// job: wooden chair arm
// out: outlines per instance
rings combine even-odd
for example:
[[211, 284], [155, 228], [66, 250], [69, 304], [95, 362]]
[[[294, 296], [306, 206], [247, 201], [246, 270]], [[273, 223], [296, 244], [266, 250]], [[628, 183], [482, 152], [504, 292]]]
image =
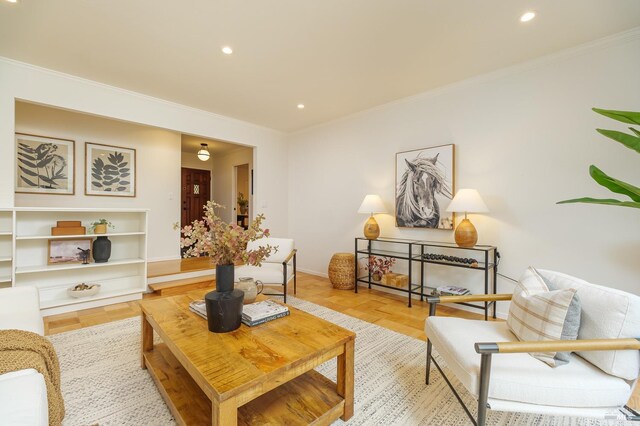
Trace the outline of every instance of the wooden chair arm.
[[508, 301], [512, 299], [512, 294], [469, 294], [471, 295], [449, 296], [427, 296], [427, 302], [431, 304], [434, 303], [449, 303], [472, 302], [480, 302], [487, 301], [485, 302], [496, 301]]
[[293, 249], [289, 255], [288, 254], [287, 258], [282, 262], [284, 266], [286, 264], [295, 256], [297, 252], [297, 249]]
[[499, 353], [520, 353], [543, 352], [560, 352], [583, 351], [635, 350], [640, 350], [640, 338], [626, 338], [622, 339], [600, 339], [541, 341], [523, 341], [501, 342], [474, 343], [476, 352], [480, 354]]

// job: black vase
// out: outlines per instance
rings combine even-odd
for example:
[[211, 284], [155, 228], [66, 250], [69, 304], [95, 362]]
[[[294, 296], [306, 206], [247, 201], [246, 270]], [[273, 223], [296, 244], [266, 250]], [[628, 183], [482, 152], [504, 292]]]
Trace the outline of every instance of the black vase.
[[93, 258], [96, 263], [103, 263], [107, 262], [111, 255], [111, 241], [105, 236], [99, 236], [93, 243]]
[[206, 294], [205, 299], [207, 312], [208, 326], [209, 330], [216, 333], [230, 332], [239, 328], [241, 323], [244, 292], [233, 288], [234, 284], [234, 264], [229, 265], [216, 265], [216, 290]]

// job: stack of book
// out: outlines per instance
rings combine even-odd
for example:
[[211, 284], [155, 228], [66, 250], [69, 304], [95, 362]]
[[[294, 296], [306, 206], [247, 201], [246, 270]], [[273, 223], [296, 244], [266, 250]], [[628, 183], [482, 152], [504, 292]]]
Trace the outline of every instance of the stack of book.
[[242, 321], [246, 326], [254, 326], [286, 316], [290, 314], [288, 307], [279, 304], [271, 300], [266, 300], [245, 305], [243, 306]]
[[442, 286], [437, 288], [438, 293], [441, 295], [449, 295], [456, 296], [468, 294], [471, 292], [467, 289], [462, 287], [452, 286]]
[[195, 300], [197, 301], [192, 301], [189, 305], [189, 309], [193, 312], [197, 314], [207, 320], [206, 304], [204, 300]]
[[[265, 323], [269, 321], [287, 316], [291, 313], [287, 307], [279, 304], [271, 300], [267, 300], [248, 304], [243, 306], [242, 319], [242, 323], [248, 326], [253, 326]], [[206, 304], [204, 300], [191, 301], [188, 308], [193, 312], [207, 320]]]

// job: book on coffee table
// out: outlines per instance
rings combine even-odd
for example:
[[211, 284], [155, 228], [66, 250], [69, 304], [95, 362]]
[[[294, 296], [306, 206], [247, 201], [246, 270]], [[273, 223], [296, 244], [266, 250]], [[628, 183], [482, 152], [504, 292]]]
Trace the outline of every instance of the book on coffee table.
[[[270, 300], [266, 300], [264, 301], [243, 305], [242, 322], [249, 326], [254, 326], [289, 315], [289, 308]], [[207, 320], [206, 304], [204, 300], [191, 301], [188, 308], [193, 312]]]
[[249, 326], [254, 326], [289, 315], [289, 311], [288, 307], [279, 304], [271, 300], [263, 300], [265, 301], [256, 302], [249, 304], [243, 306], [242, 322]]
[[198, 300], [190, 302], [189, 307], [190, 310], [205, 319], [207, 319], [206, 304], [204, 300]]

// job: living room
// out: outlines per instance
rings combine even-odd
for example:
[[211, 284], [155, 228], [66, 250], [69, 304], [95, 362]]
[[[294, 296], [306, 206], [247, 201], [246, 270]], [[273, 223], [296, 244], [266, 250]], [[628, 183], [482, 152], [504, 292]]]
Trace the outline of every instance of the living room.
[[[553, 367], [528, 353], [494, 355], [491, 378], [482, 380], [480, 364], [487, 354], [476, 353], [473, 344], [492, 340], [468, 340], [477, 377], [471, 380], [451, 363], [457, 355], [446, 348], [449, 336], [437, 338], [438, 321], [429, 320], [430, 311], [454, 321], [441, 326], [453, 330], [459, 320], [479, 322], [506, 328], [514, 305], [501, 295], [517, 294], [529, 274], [553, 281], [552, 270], [577, 280], [569, 284], [583, 302], [578, 342], [596, 339], [625, 340], [600, 349], [597, 354], [615, 354], [638, 367], [638, 349], [627, 340], [640, 337], [637, 281], [640, 226], [637, 215], [639, 173], [636, 141], [640, 106], [640, 6], [637, 1], [494, 2], [490, 4], [426, 2], [327, 4], [285, 2], [279, 6], [200, 2], [192, 7], [166, 2], [94, 4], [3, 0], [0, 4], [0, 159], [0, 277], [7, 276], [0, 290], [39, 289], [34, 308], [26, 298], [1, 300], [0, 327], [43, 332], [59, 357], [64, 421], [47, 413], [49, 424], [203, 424], [268, 423], [249, 407], [259, 395], [244, 396], [218, 419], [210, 407], [226, 408], [211, 389], [201, 404], [191, 402], [202, 396], [184, 391], [184, 407], [208, 409], [207, 419], [185, 421], [150, 368], [140, 369], [140, 337], [164, 325], [158, 319], [172, 297], [212, 291], [215, 262], [204, 256], [205, 266], [189, 270], [197, 259], [180, 260], [181, 168], [200, 163], [194, 148], [185, 153], [184, 137], [204, 142], [215, 160], [214, 141], [253, 150], [250, 158], [224, 164], [227, 175], [237, 165], [249, 163], [248, 231], [260, 214], [270, 237], [294, 241], [265, 257], [261, 270], [238, 264], [234, 277], [258, 277], [270, 260], [287, 261], [284, 286], [269, 289], [288, 296], [267, 296], [295, 310], [301, 328], [307, 315], [321, 318], [343, 340], [309, 367], [338, 386], [337, 405], [318, 421], [328, 423], [340, 417], [348, 424], [625, 424], [640, 407], [634, 374], [604, 367], [580, 349], [567, 346], [572, 361]], [[593, 392], [582, 399], [607, 391], [622, 398], [611, 405], [527, 402], [525, 396], [511, 405], [498, 398], [502, 358], [512, 357]], [[73, 143], [66, 195], [20, 190], [19, 134]], [[104, 217], [111, 221], [111, 258], [105, 266], [47, 265], [49, 230], [59, 221], [81, 221], [81, 227]], [[429, 159], [447, 176], [439, 193], [438, 224], [399, 226], [399, 185], [411, 159]], [[92, 148], [106, 145], [134, 152], [135, 187], [123, 197], [91, 193]], [[388, 272], [408, 280], [409, 287], [397, 288], [374, 279], [368, 262], [377, 250], [398, 255]], [[218, 213], [225, 223], [236, 223], [236, 190], [218, 198], [216, 171], [223, 165], [212, 161], [211, 199], [227, 207]], [[622, 318], [617, 335], [587, 333], [589, 322], [615, 312]], [[480, 299], [463, 306], [430, 291], [448, 285], [463, 287]], [[271, 361], [241, 368], [247, 378], [292, 354], [261, 352], [266, 343], [239, 352], [257, 352]], [[70, 284], [103, 281], [100, 295], [74, 300], [65, 295]], [[484, 208], [446, 210], [463, 189], [476, 189]], [[227, 333], [207, 332], [207, 322], [186, 311], [189, 321], [198, 321], [208, 339], [224, 339], [264, 328], [245, 326]], [[468, 250], [455, 237], [467, 213], [477, 239]], [[344, 253], [346, 288], [340, 289], [331, 271], [332, 257]], [[592, 312], [584, 283], [596, 283], [609, 292]], [[581, 197], [621, 200], [617, 205], [558, 202]], [[24, 324], [5, 322], [10, 300], [19, 315], [31, 310]], [[150, 286], [177, 281], [188, 283], [159, 297]], [[587, 371], [599, 370], [616, 390], [585, 379]], [[354, 384], [349, 392], [349, 346], [355, 339]], [[366, 238], [362, 232], [369, 215], [376, 219], [379, 234]], [[591, 164], [618, 180], [590, 178]], [[437, 363], [425, 372], [426, 341]], [[614, 140], [596, 128], [626, 133], [630, 137]], [[140, 329], [141, 306], [147, 303], [148, 329]], [[374, 208], [361, 205], [368, 194], [381, 202]], [[467, 408], [461, 406], [443, 377], [448, 377]], [[424, 263], [426, 252], [451, 257]], [[628, 298], [628, 312], [613, 302], [616, 297]], [[581, 378], [570, 376], [574, 364], [584, 368]], [[481, 383], [488, 383], [488, 402], [483, 403]], [[11, 405], [3, 392], [0, 378], [1, 408]], [[40, 418], [7, 424], [44, 424]], [[165, 267], [172, 271], [164, 278], [155, 271]], [[311, 339], [290, 350], [320, 343]], [[459, 265], [470, 258], [478, 267]], [[541, 387], [531, 381], [530, 394]]]

